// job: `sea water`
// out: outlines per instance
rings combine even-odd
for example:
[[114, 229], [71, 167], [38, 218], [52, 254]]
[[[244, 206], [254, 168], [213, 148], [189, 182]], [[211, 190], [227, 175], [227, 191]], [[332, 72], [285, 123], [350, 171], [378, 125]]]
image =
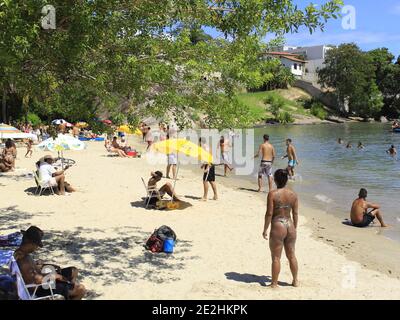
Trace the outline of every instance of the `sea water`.
[[[254, 151], [256, 152], [260, 143], [262, 143], [264, 134], [270, 134], [270, 141], [276, 149], [277, 156], [274, 166], [274, 170], [287, 167], [287, 159], [282, 161], [281, 157], [286, 154], [285, 139], [291, 138], [296, 149], [300, 165], [295, 168], [296, 173], [295, 180], [288, 185], [298, 193], [302, 202], [312, 207], [319, 209], [325, 213], [335, 215], [339, 223], [345, 218], [349, 218], [349, 213], [352, 202], [357, 196], [360, 188], [366, 188], [368, 192], [368, 201], [380, 204], [386, 222], [394, 226], [382, 232], [385, 236], [400, 241], [400, 160], [390, 156], [386, 152], [393, 143], [400, 152], [400, 133], [393, 133], [390, 129], [390, 124], [370, 123], [350, 123], [346, 124], [336, 124], [272, 126], [254, 129], [255, 136]], [[248, 176], [236, 176], [235, 179], [253, 180], [256, 189], [256, 174], [260, 160], [256, 158], [254, 173]], [[359, 140], [363, 143], [365, 149], [357, 149]], [[337, 143], [338, 138], [342, 138], [346, 143], [342, 145]], [[351, 142], [353, 147], [349, 150], [346, 147], [347, 142]]]

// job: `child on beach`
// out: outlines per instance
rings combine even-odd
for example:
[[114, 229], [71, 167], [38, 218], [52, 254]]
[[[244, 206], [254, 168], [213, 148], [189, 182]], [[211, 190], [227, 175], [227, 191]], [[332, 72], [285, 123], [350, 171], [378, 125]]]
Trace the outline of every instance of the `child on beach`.
[[25, 153], [25, 158], [27, 158], [28, 156], [29, 153], [30, 155], [29, 157], [31, 157], [33, 153], [32, 147], [33, 145], [33, 141], [30, 139], [29, 139], [26, 144], [27, 150], [26, 155]]

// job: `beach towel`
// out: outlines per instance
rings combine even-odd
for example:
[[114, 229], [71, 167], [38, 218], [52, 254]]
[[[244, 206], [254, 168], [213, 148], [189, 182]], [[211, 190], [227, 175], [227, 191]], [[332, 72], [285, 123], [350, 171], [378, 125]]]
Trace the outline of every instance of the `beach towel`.
[[20, 232], [16, 232], [4, 236], [0, 236], [0, 247], [9, 247], [18, 246], [21, 244], [22, 240], [22, 233]]

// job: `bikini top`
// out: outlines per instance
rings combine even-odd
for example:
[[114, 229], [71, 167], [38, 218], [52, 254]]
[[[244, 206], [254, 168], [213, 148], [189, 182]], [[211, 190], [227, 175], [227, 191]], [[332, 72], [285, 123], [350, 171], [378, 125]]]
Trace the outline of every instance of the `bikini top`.
[[276, 202], [278, 203], [274, 206], [274, 209], [291, 209], [291, 205], [286, 205], [282, 204], [280, 195], [280, 191], [277, 191], [277, 195], [278, 199]]

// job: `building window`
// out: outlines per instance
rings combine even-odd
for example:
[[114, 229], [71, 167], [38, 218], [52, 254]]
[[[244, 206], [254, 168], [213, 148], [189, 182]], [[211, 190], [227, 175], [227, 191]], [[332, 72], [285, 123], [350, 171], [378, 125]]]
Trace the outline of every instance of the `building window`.
[[294, 65], [294, 69], [297, 70], [297, 64], [295, 63]]

